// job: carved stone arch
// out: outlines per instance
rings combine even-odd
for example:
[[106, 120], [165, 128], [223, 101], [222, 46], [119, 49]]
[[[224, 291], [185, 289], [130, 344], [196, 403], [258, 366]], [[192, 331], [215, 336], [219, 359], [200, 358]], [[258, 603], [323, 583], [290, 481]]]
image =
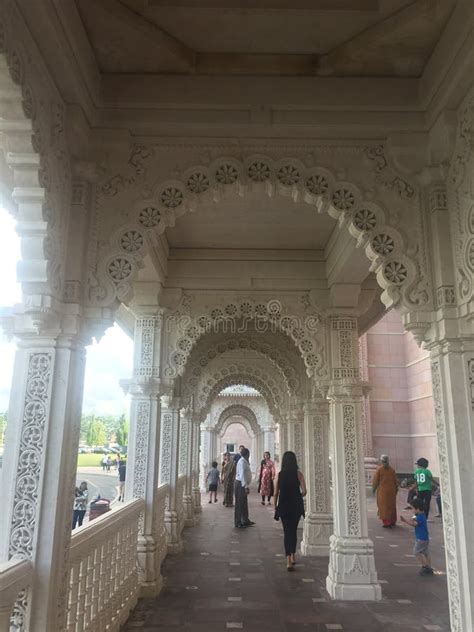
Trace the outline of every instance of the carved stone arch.
[[235, 397], [229, 397], [230, 402], [226, 402], [219, 405], [219, 407], [212, 410], [211, 424], [215, 426], [223, 411], [231, 406], [240, 405], [245, 406], [251, 410], [257, 419], [263, 414], [269, 412], [266, 402], [256, 404], [252, 397], [233, 396]]
[[258, 434], [258, 433], [261, 428], [257, 418], [253, 410], [244, 405], [230, 405], [222, 411], [214, 428], [215, 432], [221, 436], [225, 433], [223, 429], [226, 422], [232, 417], [241, 417], [247, 420], [254, 435]]
[[236, 384], [252, 387], [260, 393], [265, 400], [268, 407], [274, 419], [279, 419], [281, 408], [285, 406], [286, 400], [279, 386], [272, 378], [262, 371], [254, 367], [240, 364], [230, 364], [214, 371], [212, 376], [203, 383], [199, 384], [195, 391], [195, 408], [203, 420], [210, 411], [212, 403], [223, 389]]
[[[191, 352], [183, 378], [184, 392], [188, 393], [198, 378], [205, 371], [207, 366], [212, 360], [229, 351], [253, 351], [265, 358], [277, 368], [285, 382], [288, 393], [298, 396], [302, 394], [306, 377], [303, 364], [294, 346], [287, 343], [287, 339], [282, 337], [279, 341], [273, 336], [265, 338], [264, 336], [236, 334], [230, 337], [222, 336], [216, 339], [214, 335], [207, 345], [197, 345]], [[277, 344], [282, 342], [287, 344], [281, 345]], [[301, 371], [297, 370], [301, 364]]]
[[256, 433], [253, 429], [251, 424], [246, 417], [241, 417], [238, 421], [231, 418], [233, 417], [229, 417], [224, 423], [221, 430], [221, 433], [218, 434], [219, 437], [222, 438], [229, 427], [234, 424], [240, 424], [244, 427], [248, 434], [251, 439], [253, 439]]
[[15, 3], [7, 0], [0, 15], [0, 79], [2, 86], [0, 101], [0, 121], [2, 164], [1, 173], [4, 204], [17, 220], [17, 231], [22, 241], [22, 260], [18, 267], [18, 276], [21, 283], [26, 310], [42, 318], [54, 307], [54, 301], [63, 299], [64, 279], [64, 260], [68, 217], [72, 194], [71, 168], [65, 133], [65, 106], [45, 66], [34, 42]]
[[[187, 384], [187, 390], [183, 393], [186, 400], [193, 401], [195, 410], [200, 410], [204, 407], [209, 408], [208, 413], [214, 400], [220, 392], [214, 393], [213, 388], [218, 381], [224, 377], [230, 377], [238, 375], [246, 375], [253, 378], [258, 378], [265, 388], [265, 393], [258, 387], [254, 387], [266, 400], [268, 407], [275, 409], [285, 405], [289, 397], [284, 380], [280, 372], [268, 361], [263, 364], [252, 362], [241, 361], [228, 357], [220, 357], [214, 359], [198, 377], [190, 378]], [[249, 386], [250, 384], [230, 381], [227, 386], [238, 384]], [[212, 399], [209, 399], [209, 394], [212, 390], [213, 394]]]
[[303, 297], [293, 295], [277, 298], [240, 298], [222, 296], [214, 298], [204, 305], [193, 305], [192, 298], [186, 296], [168, 320], [170, 324], [169, 351], [168, 363], [165, 372], [165, 377], [172, 378], [184, 374], [188, 360], [196, 344], [206, 335], [232, 334], [232, 341], [238, 332], [250, 330], [261, 338], [261, 348], [265, 343], [262, 337], [266, 334], [283, 333], [297, 348], [306, 368], [307, 376], [316, 375], [323, 379], [326, 375], [324, 327], [321, 316], [315, 308], [294, 304]]
[[[340, 178], [327, 165], [319, 164], [306, 165], [300, 158], [288, 156], [275, 159], [261, 154], [251, 154], [241, 160], [231, 156], [215, 158], [209, 165], [197, 164], [172, 179], [166, 179], [154, 184], [152, 196], [145, 200], [137, 197], [132, 218], [136, 223], [145, 222], [149, 233], [159, 234], [175, 224], [177, 218], [190, 211], [198, 211], [203, 204], [217, 203], [231, 195], [243, 197], [251, 190], [270, 197], [282, 195], [313, 206], [318, 213], [326, 212], [336, 219], [340, 228], [345, 227], [356, 240], [358, 246], [372, 246], [366, 252], [383, 292], [382, 299], [387, 307], [398, 306], [403, 309], [425, 306], [431, 298], [426, 279], [427, 272], [417, 259], [416, 242], [409, 249], [407, 236], [413, 233], [413, 227], [408, 225], [410, 212], [404, 218], [406, 225], [401, 227], [399, 214], [388, 213], [381, 199], [375, 199], [374, 190], [366, 193], [355, 178], [348, 180]], [[375, 145], [365, 148], [365, 160], [375, 174], [375, 183], [398, 194], [404, 200], [416, 200], [415, 189], [391, 169], [384, 155], [383, 147]], [[110, 244], [109, 252], [104, 252], [102, 258], [118, 257], [122, 254]], [[102, 264], [101, 269], [107, 275], [103, 282], [114, 285], [114, 280], [107, 273], [107, 266]], [[132, 266], [128, 279], [131, 283], [137, 268]], [[420, 219], [418, 229], [422, 228]]]

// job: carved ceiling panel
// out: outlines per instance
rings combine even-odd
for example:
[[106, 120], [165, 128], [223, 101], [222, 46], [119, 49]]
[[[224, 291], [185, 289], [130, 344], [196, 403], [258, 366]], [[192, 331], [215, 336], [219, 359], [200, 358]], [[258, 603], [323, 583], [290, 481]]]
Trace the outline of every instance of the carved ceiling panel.
[[229, 0], [223, 2], [188, 0], [173, 2], [165, 0], [111, 0], [93, 3], [86, 0], [76, 0], [84, 31], [90, 41], [100, 70], [105, 73], [173, 73], [235, 75], [268, 75], [373, 76], [416, 77], [420, 75], [455, 4], [455, 0], [434, 0], [426, 1], [392, 0], [389, 4], [371, 0], [301, 0], [295, 4], [289, 0], [253, 1], [244, 4]]

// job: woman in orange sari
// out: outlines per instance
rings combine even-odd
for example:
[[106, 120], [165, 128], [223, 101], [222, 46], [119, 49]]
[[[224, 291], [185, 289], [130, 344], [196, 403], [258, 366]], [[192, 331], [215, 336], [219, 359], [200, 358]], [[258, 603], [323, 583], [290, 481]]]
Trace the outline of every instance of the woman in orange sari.
[[382, 522], [384, 528], [393, 527], [396, 523], [397, 519], [396, 504], [396, 497], [398, 489], [398, 482], [395, 471], [389, 464], [389, 459], [387, 455], [382, 455], [380, 459], [381, 464], [377, 469], [374, 475], [372, 483], [373, 493], [377, 494], [378, 515]]

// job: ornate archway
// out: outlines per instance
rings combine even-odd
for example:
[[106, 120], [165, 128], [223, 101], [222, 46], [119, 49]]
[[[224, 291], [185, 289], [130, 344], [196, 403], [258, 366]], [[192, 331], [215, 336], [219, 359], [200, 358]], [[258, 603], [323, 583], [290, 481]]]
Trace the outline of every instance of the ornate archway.
[[212, 335], [207, 344], [203, 344], [204, 338], [199, 342], [190, 355], [183, 378], [184, 393], [187, 397], [198, 384], [200, 379], [208, 371], [212, 362], [227, 352], [253, 352], [268, 360], [280, 374], [285, 383], [288, 393], [301, 395], [307, 382], [307, 377], [304, 372], [304, 367], [298, 354], [286, 337], [280, 334], [273, 333], [257, 335], [237, 334], [232, 336]]
[[229, 421], [232, 417], [240, 417], [244, 419], [248, 422], [248, 430], [251, 430], [254, 435], [258, 434], [259, 430], [261, 429], [257, 417], [252, 409], [244, 405], [231, 405], [223, 410], [220, 415], [216, 425], [214, 429], [217, 434], [221, 436], [225, 433], [225, 429], [233, 422]]
[[198, 413], [203, 420], [209, 412], [211, 404], [218, 395], [225, 388], [237, 384], [247, 386], [254, 388], [260, 392], [265, 400], [272, 415], [275, 419], [279, 419], [282, 405], [286, 402], [278, 386], [273, 379], [260, 370], [253, 367], [239, 364], [240, 365], [231, 365], [220, 370], [216, 370], [211, 379], [197, 391], [196, 404]]
[[[98, 291], [97, 286], [88, 295], [92, 305], [110, 304], [115, 298], [126, 299], [131, 295], [133, 282], [150, 243], [189, 210], [198, 210], [201, 204], [214, 204], [231, 195], [245, 196], [247, 191], [256, 191], [265, 196], [281, 195], [313, 206], [317, 213], [328, 213], [357, 240], [357, 247], [363, 247], [383, 293], [383, 301], [387, 307], [396, 305], [405, 310], [426, 306], [432, 299], [424, 247], [423, 220], [414, 185], [406, 181], [391, 168], [380, 145], [372, 145], [363, 149], [360, 158], [366, 171], [374, 174], [381, 198], [387, 197], [388, 207], [371, 192], [367, 194], [355, 178], [348, 180], [336, 176], [329, 165], [305, 164], [299, 157], [274, 157], [252, 154], [240, 160], [230, 156], [220, 156], [207, 165], [202, 164], [186, 169], [176, 178], [154, 182], [152, 194], [147, 198], [136, 196], [130, 211], [122, 219], [118, 213], [112, 229], [108, 228], [108, 238], [96, 262], [96, 279], [102, 289]], [[106, 178], [98, 189], [98, 201], [106, 213], [108, 202], [126, 189], [131, 201], [136, 182], [143, 184], [146, 162], [153, 159], [153, 151], [145, 146], [137, 146], [133, 150], [127, 165], [127, 175], [116, 175]], [[415, 212], [405, 212], [402, 217], [399, 211], [391, 208], [395, 202], [393, 196], [383, 196], [382, 189], [392, 191]]]

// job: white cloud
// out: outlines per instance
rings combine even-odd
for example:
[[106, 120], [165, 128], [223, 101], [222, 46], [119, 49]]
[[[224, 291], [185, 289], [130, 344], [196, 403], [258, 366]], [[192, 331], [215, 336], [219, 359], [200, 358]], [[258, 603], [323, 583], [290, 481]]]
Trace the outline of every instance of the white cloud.
[[[110, 414], [120, 415], [128, 410], [128, 401], [119, 385], [119, 380], [131, 377], [133, 364], [133, 341], [116, 325], [107, 331], [99, 344], [95, 343], [87, 348], [87, 356], [83, 408], [83, 413]], [[11, 306], [21, 301], [21, 287], [16, 281], [16, 263], [20, 258], [20, 241], [14, 230], [14, 220], [0, 208], [0, 268], [2, 272], [0, 291], [0, 307]], [[9, 343], [0, 330], [0, 412], [7, 410], [12, 380], [15, 349], [14, 341]]]
[[87, 357], [83, 404], [83, 413], [112, 414], [120, 415], [128, 410], [128, 402], [119, 384], [120, 379], [131, 377], [133, 365], [133, 342], [117, 324], [106, 332], [99, 344], [96, 343], [87, 348]]

